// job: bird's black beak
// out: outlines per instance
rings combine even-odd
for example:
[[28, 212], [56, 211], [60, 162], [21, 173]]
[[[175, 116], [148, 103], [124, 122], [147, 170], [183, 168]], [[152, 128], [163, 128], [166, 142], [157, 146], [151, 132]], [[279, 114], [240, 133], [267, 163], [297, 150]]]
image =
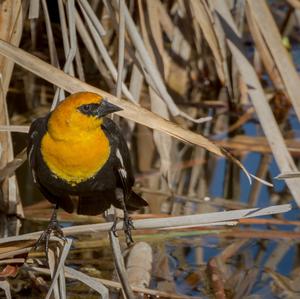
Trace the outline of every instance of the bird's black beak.
[[109, 102], [105, 99], [104, 98], [101, 102], [101, 103], [97, 109], [97, 117], [102, 117], [107, 115], [111, 113], [123, 110], [123, 109]]

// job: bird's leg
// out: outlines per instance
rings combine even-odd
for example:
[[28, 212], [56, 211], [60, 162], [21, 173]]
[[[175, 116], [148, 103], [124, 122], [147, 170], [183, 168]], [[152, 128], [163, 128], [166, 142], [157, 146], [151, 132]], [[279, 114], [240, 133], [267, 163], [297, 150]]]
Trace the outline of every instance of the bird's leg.
[[52, 233], [57, 237], [65, 242], [66, 240], [64, 236], [63, 232], [60, 226], [59, 225], [57, 218], [57, 212], [58, 206], [57, 203], [54, 209], [48, 225], [37, 241], [34, 247], [35, 251], [43, 242], [44, 244], [45, 251], [47, 259], [48, 262], [48, 254], [49, 244], [50, 238]]
[[[126, 242], [127, 246], [129, 246], [133, 243], [134, 243], [131, 232], [131, 230], [135, 228], [134, 227], [132, 220], [129, 216], [125, 203], [124, 198], [124, 196], [123, 196], [119, 199], [123, 212], [124, 212], [123, 225], [123, 229], [125, 234]], [[116, 226], [117, 222], [116, 223], [115, 221], [113, 226]]]

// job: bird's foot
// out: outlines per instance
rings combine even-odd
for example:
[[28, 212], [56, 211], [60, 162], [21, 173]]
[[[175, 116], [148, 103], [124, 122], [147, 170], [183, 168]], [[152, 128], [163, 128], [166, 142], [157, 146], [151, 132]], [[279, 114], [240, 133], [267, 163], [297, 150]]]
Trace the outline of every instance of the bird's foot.
[[125, 215], [123, 222], [123, 229], [125, 234], [126, 242], [127, 246], [129, 247], [134, 241], [132, 237], [131, 230], [134, 229], [135, 229], [133, 223], [132, 219], [127, 215], [127, 218]]
[[48, 265], [49, 265], [48, 254], [50, 238], [51, 238], [51, 234], [63, 241], [64, 244], [66, 241], [66, 239], [60, 226], [57, 220], [56, 213], [56, 211], [54, 211], [49, 223], [47, 227], [43, 232], [37, 241], [33, 249], [36, 250], [42, 245], [44, 246], [44, 249]]
[[125, 213], [124, 218], [116, 217], [110, 230], [115, 235], [113, 236], [118, 237], [117, 231], [116, 227], [119, 220], [123, 220], [123, 230], [125, 234], [125, 238], [127, 246], [129, 246], [134, 242], [132, 237], [131, 230], [134, 229], [134, 226], [131, 218], [126, 214]]
[[58, 223], [59, 222], [50, 222], [48, 225], [48, 226], [43, 232], [37, 241], [34, 247], [34, 249], [38, 249], [43, 243], [45, 244], [45, 248], [46, 252], [48, 251], [50, 238], [51, 238], [51, 236], [52, 232], [54, 236], [60, 239], [65, 242], [66, 240], [66, 238], [65, 238], [62, 230]]

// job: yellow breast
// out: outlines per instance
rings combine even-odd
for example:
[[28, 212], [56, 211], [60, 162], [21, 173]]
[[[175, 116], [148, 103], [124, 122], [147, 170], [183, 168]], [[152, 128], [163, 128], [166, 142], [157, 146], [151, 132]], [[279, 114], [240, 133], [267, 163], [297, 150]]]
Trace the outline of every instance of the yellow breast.
[[70, 185], [75, 185], [92, 177], [101, 169], [108, 159], [110, 154], [110, 147], [109, 142], [103, 131], [99, 128], [93, 132], [89, 132], [88, 134], [82, 134], [73, 140], [59, 140], [55, 139], [48, 133], [45, 134], [41, 143], [41, 151], [43, 159], [53, 174], [61, 179], [66, 180]]

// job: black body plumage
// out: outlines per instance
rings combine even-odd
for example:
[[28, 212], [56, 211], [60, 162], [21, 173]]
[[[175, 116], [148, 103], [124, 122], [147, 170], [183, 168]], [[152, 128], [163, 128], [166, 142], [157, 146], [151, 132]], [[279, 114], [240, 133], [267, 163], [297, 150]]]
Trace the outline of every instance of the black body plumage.
[[[128, 147], [117, 125], [110, 119], [104, 117], [101, 127], [109, 141], [110, 147], [110, 155], [108, 159], [101, 169], [92, 177], [75, 185], [70, 184], [66, 181], [53, 174], [43, 159], [41, 151], [41, 140], [46, 133], [50, 114], [48, 116], [35, 120], [30, 127], [28, 150], [28, 159], [31, 167], [34, 180], [42, 193], [49, 201], [61, 208], [70, 213], [75, 212], [86, 215], [97, 215], [109, 208], [111, 204], [118, 208], [122, 208], [122, 204], [120, 200], [120, 196], [124, 196], [125, 205], [128, 210], [135, 210], [147, 205], [147, 202], [131, 189], [134, 184], [134, 180]], [[78, 153], [79, 160], [84, 153]]]

